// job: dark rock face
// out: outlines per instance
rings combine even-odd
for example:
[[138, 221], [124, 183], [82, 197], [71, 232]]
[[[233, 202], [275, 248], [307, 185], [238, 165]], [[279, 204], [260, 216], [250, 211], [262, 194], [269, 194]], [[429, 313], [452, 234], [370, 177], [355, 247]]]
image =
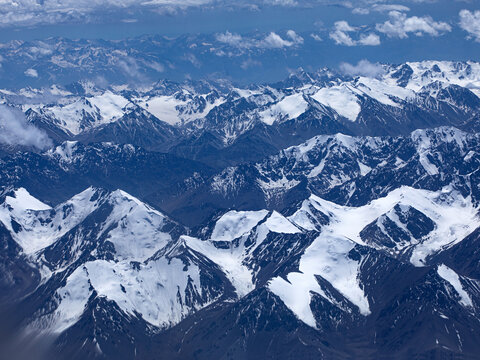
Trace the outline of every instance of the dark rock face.
[[0, 224], [0, 245], [1, 249], [0, 260], [0, 287], [1, 291], [0, 300], [0, 304], [6, 304], [16, 301], [35, 289], [39, 281], [39, 275], [34, 265], [30, 263], [28, 258], [23, 255], [21, 247], [13, 240], [8, 230], [4, 226]]

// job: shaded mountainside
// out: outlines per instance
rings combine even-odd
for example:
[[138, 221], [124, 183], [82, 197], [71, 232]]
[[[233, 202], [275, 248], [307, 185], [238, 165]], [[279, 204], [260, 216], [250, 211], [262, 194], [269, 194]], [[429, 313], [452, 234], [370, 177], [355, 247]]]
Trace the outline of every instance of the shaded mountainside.
[[340, 204], [362, 205], [403, 185], [436, 191], [448, 185], [461, 192], [463, 196], [471, 195], [474, 202], [479, 201], [479, 137], [453, 128], [444, 127], [430, 130], [418, 130], [406, 137], [352, 137], [341, 134], [315, 137], [300, 145], [288, 148], [257, 163], [249, 163], [227, 168], [219, 172], [197, 161], [177, 157], [173, 155], [149, 151], [130, 145], [118, 145], [107, 143], [84, 145], [79, 142], [66, 142], [53, 149], [43, 153], [19, 153], [0, 159], [0, 178], [4, 186], [24, 187], [44, 202], [54, 204], [67, 199], [91, 185], [113, 190], [120, 188], [153, 205], [187, 226], [199, 226], [214, 214], [231, 209], [246, 210], [268, 209], [286, 211], [311, 193]]

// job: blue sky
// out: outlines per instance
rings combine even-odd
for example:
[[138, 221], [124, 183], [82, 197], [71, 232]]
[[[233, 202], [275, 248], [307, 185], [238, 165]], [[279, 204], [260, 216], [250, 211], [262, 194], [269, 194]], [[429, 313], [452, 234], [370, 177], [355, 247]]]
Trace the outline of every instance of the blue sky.
[[[279, 79], [291, 70], [300, 67], [313, 71], [323, 66], [338, 67], [341, 62], [355, 63], [363, 59], [373, 62], [396, 63], [429, 59], [440, 60], [480, 60], [480, 0], [415, 0], [405, 1], [371, 0], [344, 1], [328, 0], [249, 0], [235, 1], [209, 0], [148, 0], [141, 2], [130, 0], [0, 0], [0, 42], [6, 43], [11, 40], [32, 40], [53, 37], [97, 39], [120, 39], [150, 34], [172, 37], [177, 37], [187, 34], [196, 34], [222, 48], [222, 52], [215, 50], [214, 54], [225, 63], [225, 73], [240, 79], [250, 69], [257, 68], [257, 72], [267, 75], [264, 79]], [[198, 71], [199, 77], [211, 70]], [[178, 46], [192, 45], [187, 40]]]
[[[417, 23], [422, 21], [427, 25], [446, 23], [452, 27], [452, 32], [460, 28], [460, 11], [465, 9], [473, 13], [480, 8], [478, 1], [470, 0], [421, 0], [399, 1], [377, 0], [338, 1], [330, 0], [269, 0], [245, 1], [193, 0], [151, 0], [142, 2], [128, 0], [0, 0], [0, 23], [3, 38], [27, 38], [65, 33], [69, 36], [108, 37], [134, 36], [144, 33], [156, 33], [172, 35], [184, 33], [200, 33], [230, 30], [245, 33], [254, 30], [267, 31], [291, 28], [297, 31], [316, 30], [323, 27], [328, 30], [338, 21], [346, 21], [355, 26], [375, 28], [377, 24], [400, 19], [399, 14], [405, 15], [407, 20], [417, 16]], [[470, 22], [477, 22], [476, 31], [478, 36], [480, 16], [470, 18]], [[107, 34], [98, 33], [97, 29], [110, 29]], [[379, 27], [377, 32], [381, 33], [383, 28]]]

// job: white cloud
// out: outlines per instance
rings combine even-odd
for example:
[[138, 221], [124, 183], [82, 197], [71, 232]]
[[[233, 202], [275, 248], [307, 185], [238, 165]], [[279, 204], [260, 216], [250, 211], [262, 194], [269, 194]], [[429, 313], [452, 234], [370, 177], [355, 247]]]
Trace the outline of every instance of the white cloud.
[[337, 45], [352, 46], [356, 46], [360, 45], [367, 46], [376, 46], [381, 44], [380, 37], [376, 34], [372, 33], [366, 34], [361, 34], [358, 40], [353, 39], [349, 33], [356, 33], [360, 29], [350, 26], [347, 21], [337, 21], [334, 25], [334, 30], [329, 35], [332, 40], [334, 40]]
[[354, 8], [352, 11], [353, 14], [362, 15], [366, 15], [370, 14], [371, 11], [381, 12], [398, 11], [406, 12], [410, 11], [410, 8], [406, 6], [402, 5], [394, 4], [373, 4], [370, 8], [366, 7], [362, 7]]
[[360, 76], [376, 78], [381, 77], [385, 72], [384, 68], [380, 64], [376, 63], [372, 63], [367, 60], [362, 60], [357, 63], [357, 65], [353, 65], [349, 63], [340, 63], [340, 70], [345, 74], [352, 76]]
[[227, 31], [224, 33], [216, 34], [216, 40], [234, 47], [250, 47], [251, 45], [249, 40], [243, 38], [241, 35], [237, 34], [229, 33], [231, 32]]
[[96, 15], [103, 10], [120, 10], [128, 8], [134, 8], [149, 7], [155, 9], [167, 8], [172, 9], [184, 8], [203, 5], [213, 2], [215, 0], [155, 0], [140, 2], [136, 0], [29, 0], [0, 0], [0, 25], [7, 26], [28, 26], [36, 24], [55, 23], [60, 23], [72, 20], [85, 19], [90, 15]]
[[311, 39], [314, 39], [316, 41], [323, 41], [323, 39], [317, 34], [313, 33], [309, 35], [313, 38]]
[[292, 30], [288, 30], [287, 33], [287, 37], [289, 37], [294, 44], [303, 44], [304, 40], [303, 38], [294, 31]]
[[0, 143], [11, 145], [33, 146], [40, 149], [44, 149], [51, 146], [52, 142], [45, 133], [27, 122], [23, 113], [18, 110], [8, 107], [4, 105], [0, 105]]
[[460, 24], [459, 22], [460, 27], [468, 33], [470, 38], [474, 38], [476, 42], [480, 42], [480, 10], [472, 12], [468, 10], [461, 10], [459, 14], [460, 18]]
[[294, 0], [266, 0], [265, 3], [273, 5], [282, 6], [294, 6], [298, 5], [298, 2]]
[[286, 38], [282, 38], [281, 36], [274, 32], [270, 33], [262, 39], [245, 38], [238, 34], [227, 32], [216, 35], [216, 40], [234, 47], [242, 49], [257, 48], [279, 48], [290, 47], [303, 44], [304, 39], [293, 30], [288, 30], [286, 34]]
[[384, 12], [397, 11], [406, 12], [410, 11], [410, 8], [406, 6], [402, 5], [394, 4], [377, 4], [373, 6], [373, 10], [379, 12]]
[[409, 17], [404, 13], [397, 11], [391, 11], [389, 14], [390, 19], [382, 24], [377, 24], [376, 27], [377, 31], [383, 33], [392, 38], [402, 38], [400, 39], [408, 38], [408, 34], [412, 33], [418, 36], [429, 35], [437, 37], [452, 30], [451, 26], [447, 23], [434, 21], [430, 16], [419, 17], [415, 16]]
[[353, 32], [358, 30], [354, 27], [350, 26], [348, 22], [346, 21], [337, 21], [335, 24], [335, 29], [339, 31], [346, 32]]
[[38, 74], [37, 70], [30, 68], [28, 69], [23, 73], [27, 76], [34, 78], [38, 78]]
[[356, 29], [350, 26], [347, 21], [337, 21], [335, 24], [335, 29], [334, 31], [330, 33], [330, 38], [335, 41], [336, 45], [354, 46], [357, 44], [356, 43], [351, 37], [349, 34], [350, 32], [354, 32], [357, 30]]
[[145, 62], [145, 65], [150, 68], [156, 71], [157, 72], [161, 73], [165, 71], [165, 68], [163, 64], [153, 61], [151, 62]]
[[366, 8], [354, 8], [352, 11], [353, 14], [362, 15], [366, 15], [370, 14], [370, 10]]
[[272, 48], [279, 48], [291, 46], [292, 44], [291, 42], [282, 38], [277, 34], [275, 32], [271, 32], [268, 36], [266, 36], [262, 43], [263, 47]]
[[364, 34], [361, 35], [359, 40], [357, 42], [358, 44], [366, 46], [377, 46], [381, 44], [380, 38], [377, 34], [371, 33], [366, 35]]
[[132, 18], [128, 18], [120, 20], [124, 23], [130, 24], [133, 23], [137, 23], [138, 21], [138, 19]]
[[304, 39], [292, 30], [287, 31], [287, 36], [290, 40], [283, 39], [282, 37], [274, 32], [272, 32], [267, 36], [266, 36], [264, 40], [260, 42], [259, 47], [272, 48], [276, 48], [291, 47], [291, 46], [303, 44]]

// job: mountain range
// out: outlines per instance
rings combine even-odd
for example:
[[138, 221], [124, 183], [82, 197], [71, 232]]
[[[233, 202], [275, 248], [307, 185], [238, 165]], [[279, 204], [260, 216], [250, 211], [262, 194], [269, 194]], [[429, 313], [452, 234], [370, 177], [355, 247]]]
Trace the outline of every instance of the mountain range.
[[480, 63], [429, 61], [396, 65], [379, 65], [377, 74], [347, 75], [326, 69], [313, 73], [299, 70], [280, 83], [242, 86], [225, 81], [160, 81], [148, 86], [119, 85], [103, 86], [86, 81], [40, 88], [0, 89], [2, 109], [15, 115], [26, 132], [34, 128], [49, 140], [39, 147], [37, 143], [5, 144], [0, 148], [0, 311], [0, 348], [5, 358], [27, 358], [34, 350], [39, 358], [198, 359], [387, 359], [476, 358], [480, 350], [480, 267], [480, 170]]

